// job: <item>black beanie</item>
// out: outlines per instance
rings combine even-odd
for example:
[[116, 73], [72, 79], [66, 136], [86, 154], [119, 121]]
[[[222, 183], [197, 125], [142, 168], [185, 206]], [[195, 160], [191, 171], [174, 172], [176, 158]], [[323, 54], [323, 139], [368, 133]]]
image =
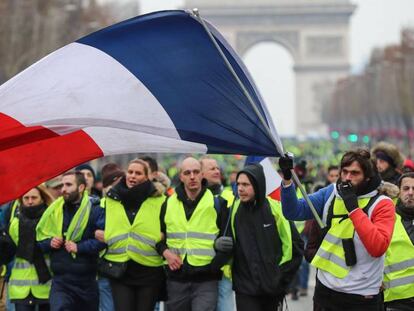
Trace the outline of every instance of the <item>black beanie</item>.
[[95, 172], [92, 167], [88, 164], [82, 164], [78, 166], [74, 169], [78, 171], [85, 170], [85, 169], [90, 171], [92, 173], [94, 180], [95, 181], [96, 181], [96, 177]]

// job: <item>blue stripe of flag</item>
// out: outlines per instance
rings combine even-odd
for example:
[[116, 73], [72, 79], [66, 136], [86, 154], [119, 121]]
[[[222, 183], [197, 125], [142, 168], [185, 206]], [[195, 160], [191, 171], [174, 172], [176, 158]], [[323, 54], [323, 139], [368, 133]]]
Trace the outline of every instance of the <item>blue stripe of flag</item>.
[[[208, 153], [257, 154], [277, 156], [276, 148], [238, 85], [221, 58], [201, 24], [189, 14], [183, 11], [163, 11], [137, 17], [109, 27], [76, 41], [97, 48], [113, 57], [143, 83], [157, 99], [172, 120], [182, 140], [201, 143], [207, 145]], [[235, 57], [220, 43], [224, 52], [253, 98], [259, 110], [266, 120], [260, 100], [248, 78]]]

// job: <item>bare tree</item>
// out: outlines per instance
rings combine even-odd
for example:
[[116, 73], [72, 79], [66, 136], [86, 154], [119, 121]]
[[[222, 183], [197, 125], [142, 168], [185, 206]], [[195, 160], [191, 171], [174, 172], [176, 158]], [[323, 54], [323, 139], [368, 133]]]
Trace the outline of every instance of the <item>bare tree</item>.
[[412, 149], [414, 141], [414, 29], [404, 29], [401, 33], [401, 44], [389, 46], [383, 49], [377, 49], [373, 50], [370, 61], [362, 74], [358, 76], [354, 75], [339, 81], [328, 104], [327, 112], [324, 116], [324, 120], [328, 122], [329, 126], [344, 132], [356, 131], [360, 134], [368, 134], [375, 139], [385, 139], [404, 140], [408, 150]]
[[96, 0], [63, 0], [59, 1], [51, 0], [1, 0], [0, 5], [0, 79], [7, 80], [42, 57], [55, 50], [91, 32], [109, 25], [115, 22], [115, 18], [110, 11], [110, 7], [99, 5]]

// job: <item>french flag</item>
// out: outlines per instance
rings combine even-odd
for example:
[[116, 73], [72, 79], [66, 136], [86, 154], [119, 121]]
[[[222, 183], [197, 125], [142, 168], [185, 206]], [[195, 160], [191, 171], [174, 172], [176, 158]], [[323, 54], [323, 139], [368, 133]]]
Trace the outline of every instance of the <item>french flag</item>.
[[245, 165], [253, 164], [254, 163], [258, 163], [262, 165], [264, 171], [266, 182], [266, 195], [276, 200], [280, 201], [280, 190], [282, 179], [278, 172], [276, 170], [268, 157], [258, 156], [248, 156], [246, 159]]
[[[0, 203], [16, 198], [32, 187], [86, 161], [107, 155], [144, 152], [209, 153], [278, 156], [276, 143], [280, 141], [269, 113], [243, 62], [215, 28], [207, 22], [208, 28], [253, 100], [256, 111], [232, 74], [199, 19], [190, 12], [178, 10], [157, 12], [136, 17], [93, 33], [50, 54], [0, 86], [0, 182], [1, 186]], [[261, 123], [258, 114], [265, 120], [266, 126]]]

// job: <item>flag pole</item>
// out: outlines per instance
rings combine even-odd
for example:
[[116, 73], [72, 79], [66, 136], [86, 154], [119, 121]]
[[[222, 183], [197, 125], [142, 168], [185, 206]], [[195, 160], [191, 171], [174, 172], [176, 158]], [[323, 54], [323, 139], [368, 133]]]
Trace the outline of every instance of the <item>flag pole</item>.
[[[283, 149], [278, 143], [271, 132], [270, 128], [259, 111], [254, 102], [250, 94], [240, 79], [232, 66], [224, 54], [210, 30], [207, 26], [204, 21], [201, 17], [198, 9], [194, 8], [192, 11], [202, 25], [211, 40], [218, 51], [228, 69], [236, 80], [260, 121], [266, 130], [269, 137], [272, 141], [276, 147], [278, 153], [282, 156], [284, 155]], [[323, 228], [326, 226], [322, 219], [319, 216], [313, 204], [310, 200], [304, 188], [294, 170], [291, 170], [294, 181], [299, 188], [304, 198], [308, 204], [312, 212], [315, 219], [321, 228]]]

